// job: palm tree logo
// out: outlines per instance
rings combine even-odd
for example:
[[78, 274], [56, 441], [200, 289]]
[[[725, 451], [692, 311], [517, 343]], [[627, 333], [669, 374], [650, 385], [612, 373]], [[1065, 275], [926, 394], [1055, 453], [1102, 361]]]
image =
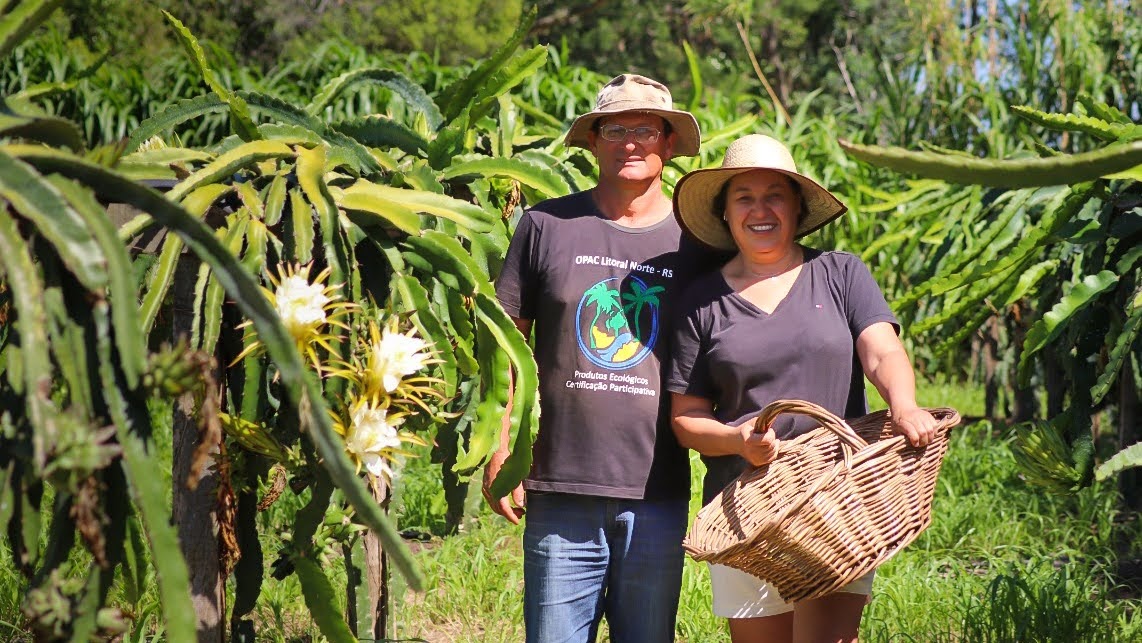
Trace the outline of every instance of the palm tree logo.
[[666, 291], [663, 286], [648, 287], [640, 281], [632, 279], [630, 283], [631, 291], [622, 294], [623, 308], [634, 320], [634, 334], [637, 339], [642, 340], [641, 323], [643, 308], [649, 303], [656, 312], [660, 304], [658, 294]]
[[651, 352], [656, 341], [659, 328], [658, 317], [660, 305], [659, 294], [666, 290], [661, 286], [649, 287], [635, 276], [623, 279], [610, 278], [592, 285], [584, 294], [579, 303], [576, 319], [576, 333], [581, 351], [593, 364], [612, 370], [622, 370], [638, 364]]
[[[611, 287], [608, 281], [600, 281], [590, 288], [584, 295], [581, 305], [585, 304], [594, 307], [595, 311], [589, 328], [595, 328], [600, 316], [604, 314], [610, 317], [620, 308], [619, 292]], [[598, 348], [598, 341], [595, 333], [590, 333], [590, 344], [592, 349]]]

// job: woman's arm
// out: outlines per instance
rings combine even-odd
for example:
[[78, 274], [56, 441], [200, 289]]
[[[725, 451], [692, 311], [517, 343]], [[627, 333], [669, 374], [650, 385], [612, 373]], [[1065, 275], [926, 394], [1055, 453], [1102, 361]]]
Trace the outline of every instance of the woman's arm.
[[915, 377], [909, 358], [892, 325], [886, 322], [878, 322], [869, 326], [861, 332], [857, 339], [856, 348], [865, 374], [888, 404], [892, 419], [898, 433], [905, 435], [913, 446], [926, 446], [935, 437], [936, 421], [928, 412], [918, 407], [915, 398]]
[[747, 422], [737, 428], [719, 422], [713, 415], [713, 403], [706, 398], [672, 392], [672, 426], [680, 445], [710, 456], [729, 455], [740, 455], [756, 467], [771, 462], [778, 453], [778, 442], [772, 427], [762, 434], [753, 433], [753, 422]]

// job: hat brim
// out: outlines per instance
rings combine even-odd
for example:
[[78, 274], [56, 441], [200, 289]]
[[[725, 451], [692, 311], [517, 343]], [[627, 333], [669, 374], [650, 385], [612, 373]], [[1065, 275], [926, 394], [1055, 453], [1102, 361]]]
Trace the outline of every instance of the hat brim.
[[760, 169], [770, 170], [784, 174], [800, 185], [803, 211], [796, 235], [797, 239], [817, 230], [847, 212], [847, 207], [829, 191], [811, 179], [798, 173], [775, 168], [750, 167], [698, 169], [687, 174], [676, 184], [673, 197], [675, 213], [682, 228], [697, 240], [714, 249], [733, 251], [738, 249], [721, 212], [714, 212], [714, 201], [726, 182], [736, 175]]
[[667, 121], [675, 135], [675, 142], [673, 148], [673, 156], [695, 156], [699, 153], [700, 143], [700, 131], [697, 121], [691, 113], [685, 111], [638, 107], [627, 109], [612, 109], [604, 111], [593, 111], [578, 117], [573, 123], [565, 138], [565, 144], [569, 146], [589, 148], [588, 134], [598, 119], [607, 116], [625, 113], [646, 113], [658, 116]]

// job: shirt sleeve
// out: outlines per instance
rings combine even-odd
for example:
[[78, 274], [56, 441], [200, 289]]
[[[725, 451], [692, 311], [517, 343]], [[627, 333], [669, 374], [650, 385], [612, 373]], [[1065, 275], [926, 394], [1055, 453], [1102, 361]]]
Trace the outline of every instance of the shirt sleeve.
[[683, 310], [683, 316], [676, 320], [671, 363], [666, 388], [671, 392], [713, 399], [713, 386], [710, 378], [708, 358], [708, 350], [703, 350], [703, 345], [708, 339], [704, 339], [699, 309]]
[[846, 278], [846, 314], [852, 337], [857, 339], [862, 331], [875, 323], [886, 322], [892, 324], [898, 335], [900, 331], [900, 325], [889, 307], [881, 290], [867, 266], [857, 257], [851, 255], [845, 272]]
[[510, 242], [506, 256], [496, 283], [496, 297], [508, 316], [521, 319], [535, 320], [535, 304], [538, 276], [536, 268], [536, 251], [539, 235], [536, 225], [530, 213], [525, 213], [520, 219]]

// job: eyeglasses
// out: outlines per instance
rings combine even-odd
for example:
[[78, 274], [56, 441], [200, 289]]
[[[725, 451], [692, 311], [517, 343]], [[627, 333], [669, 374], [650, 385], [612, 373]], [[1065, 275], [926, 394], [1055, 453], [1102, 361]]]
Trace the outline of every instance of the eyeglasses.
[[640, 144], [648, 144], [655, 143], [659, 138], [662, 132], [660, 130], [650, 127], [640, 127], [629, 129], [621, 125], [615, 124], [606, 124], [599, 128], [599, 135], [606, 140], [614, 142], [620, 142], [625, 140], [628, 134], [633, 134], [635, 141]]

